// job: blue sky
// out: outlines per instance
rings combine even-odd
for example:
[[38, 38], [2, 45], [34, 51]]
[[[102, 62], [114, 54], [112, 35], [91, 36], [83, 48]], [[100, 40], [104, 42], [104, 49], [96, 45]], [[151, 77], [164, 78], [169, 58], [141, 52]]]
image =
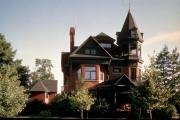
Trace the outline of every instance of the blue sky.
[[[31, 70], [34, 70], [35, 58], [46, 58], [51, 60], [54, 67], [52, 71], [55, 75], [55, 79], [59, 80], [61, 86], [63, 78], [61, 71], [61, 52], [69, 51], [69, 30], [70, 26], [75, 26], [76, 30], [75, 39], [75, 45], [79, 45], [91, 35], [93, 36], [103, 32], [116, 39], [115, 33], [121, 30], [123, 24], [129, 8], [129, 0], [0, 0], [0, 33], [4, 34], [8, 42], [11, 42], [13, 48], [17, 50], [16, 58], [23, 59], [23, 64], [29, 66]], [[180, 51], [180, 0], [130, 0], [131, 4], [130, 7], [134, 18], [140, 30], [140, 31], [144, 33], [144, 41], [142, 49], [143, 57], [144, 61], [144, 65], [148, 65], [148, 54], [152, 54], [153, 50], [159, 52], [166, 43], [171, 51], [176, 46]]]

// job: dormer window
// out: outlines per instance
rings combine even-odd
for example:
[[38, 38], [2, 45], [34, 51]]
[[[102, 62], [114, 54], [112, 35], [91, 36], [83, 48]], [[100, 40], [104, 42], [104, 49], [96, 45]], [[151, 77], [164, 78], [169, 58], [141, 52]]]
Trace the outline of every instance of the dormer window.
[[89, 54], [94, 55], [96, 54], [96, 50], [94, 49], [85, 49], [85, 54], [88, 54], [91, 55]]
[[100, 43], [100, 46], [104, 48], [111, 48], [111, 44], [107, 43]]
[[135, 30], [131, 30], [131, 38], [136, 38], [137, 34], [136, 36], [136, 31]]

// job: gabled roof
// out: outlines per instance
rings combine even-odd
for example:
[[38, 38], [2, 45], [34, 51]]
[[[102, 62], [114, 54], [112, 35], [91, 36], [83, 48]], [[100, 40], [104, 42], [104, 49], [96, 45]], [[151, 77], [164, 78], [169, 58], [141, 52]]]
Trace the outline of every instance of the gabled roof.
[[130, 31], [132, 30], [136, 30], [137, 37], [138, 37], [140, 41], [143, 41], [142, 35], [141, 34], [134, 19], [130, 10], [130, 8], [127, 15], [127, 16], [125, 20], [124, 24], [120, 33], [120, 39], [125, 39], [129, 37], [130, 35]]
[[36, 80], [32, 86], [31, 85], [30, 91], [33, 92], [57, 92], [57, 80], [37, 80], [37, 82]]
[[110, 44], [114, 43], [115, 39], [112, 38], [106, 34], [102, 32], [100, 33], [96, 36], [94, 38], [100, 43], [112, 43]]
[[111, 80], [104, 81], [104, 82], [98, 85], [98, 86], [102, 87], [103, 86], [121, 86], [119, 87], [123, 86], [121, 87], [126, 86], [127, 86], [131, 85], [136, 86], [136, 83], [135, 83], [128, 78], [124, 73], [123, 75], [115, 79]]
[[112, 56], [102, 47], [100, 45], [96, 40], [96, 39], [91, 36], [87, 39], [87, 40], [82, 43], [77, 49], [70, 54], [70, 56], [71, 58], [76, 57], [87, 57], [87, 55], [85, 55], [85, 54], [81, 52], [80, 54], [80, 51], [84, 48], [88, 48], [88, 47], [90, 44], [88, 43], [91, 43], [92, 46], [92, 43], [97, 46], [95, 47], [98, 48], [99, 48], [103, 54], [104, 55], [88, 55], [88, 57], [93, 57], [91, 58], [96, 57], [94, 58], [100, 57], [101, 59], [102, 56], [106, 58], [111, 58]]

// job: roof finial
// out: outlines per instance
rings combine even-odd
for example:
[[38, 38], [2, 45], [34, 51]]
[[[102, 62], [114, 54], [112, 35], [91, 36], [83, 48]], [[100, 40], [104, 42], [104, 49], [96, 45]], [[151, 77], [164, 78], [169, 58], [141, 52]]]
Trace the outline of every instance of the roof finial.
[[129, 1], [129, 11], [131, 9], [131, 5], [130, 0]]

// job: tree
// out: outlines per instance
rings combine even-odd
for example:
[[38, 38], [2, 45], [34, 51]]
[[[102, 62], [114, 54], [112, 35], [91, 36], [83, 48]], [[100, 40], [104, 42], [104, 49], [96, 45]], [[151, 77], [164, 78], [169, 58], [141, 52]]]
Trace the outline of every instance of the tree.
[[6, 40], [4, 36], [0, 33], [0, 65], [7, 64], [8, 64], [12, 63], [15, 55], [16, 51], [13, 51], [13, 50], [10, 43], [6, 42]]
[[0, 117], [7, 117], [16, 115], [23, 110], [23, 109], [26, 105], [26, 101], [28, 100], [28, 95], [24, 92], [26, 92], [23, 86], [20, 86], [20, 81], [18, 81], [18, 75], [16, 69], [16, 67], [12, 65], [3, 65], [1, 66], [0, 67]]
[[180, 88], [180, 55], [177, 51], [177, 48], [173, 49], [172, 53], [170, 52], [169, 51], [167, 46], [165, 46], [159, 54], [158, 52], [156, 59], [155, 66], [160, 73], [161, 79], [157, 82], [160, 84], [166, 87], [166, 89], [168, 89], [173, 93], [175, 93], [176, 89], [178, 89], [179, 86]]
[[159, 108], [163, 108], [167, 107], [168, 103], [168, 99], [173, 96], [171, 94], [171, 93], [168, 88], [167, 90], [166, 87], [159, 82], [162, 78], [159, 71], [155, 66], [156, 62], [155, 56], [151, 56], [153, 57], [150, 57], [150, 63], [148, 67], [146, 67], [146, 68], [143, 74], [142, 73], [142, 78], [143, 82], [139, 84], [136, 88], [132, 90], [132, 96], [133, 104], [135, 107], [135, 108], [140, 110], [140, 114], [141, 113], [141, 109], [147, 110], [149, 111], [150, 119], [152, 119], [152, 110]]
[[91, 105], [93, 105], [95, 101], [95, 100], [89, 93], [87, 89], [81, 88], [77, 90], [73, 93], [72, 94], [69, 98], [70, 100], [71, 105], [75, 107], [77, 111], [81, 111], [81, 119], [83, 119], [83, 112], [84, 110], [89, 111], [91, 107]]
[[54, 79], [54, 75], [52, 74], [51, 69], [53, 67], [50, 60], [48, 59], [36, 59], [35, 62], [36, 70], [35, 71], [31, 73], [31, 79], [34, 80], [50, 80]]
[[140, 84], [137, 88], [133, 89], [132, 92], [133, 93], [132, 97], [135, 107], [138, 106], [139, 109], [143, 108], [144, 109], [149, 109], [150, 111], [150, 118], [152, 118], [152, 116], [151, 111], [157, 109], [162, 109], [169, 108], [167, 107], [172, 105], [169, 105], [173, 103], [178, 103], [178, 98], [177, 100], [178, 94], [178, 88], [180, 85], [180, 58], [176, 48], [170, 53], [167, 46], [165, 46], [162, 51], [155, 56], [156, 55], [151, 56], [150, 59], [150, 63], [148, 67], [146, 67], [144, 72], [142, 76], [142, 80], [146, 82], [140, 83]]
[[50, 104], [50, 110], [52, 114], [52, 115], [59, 116], [69, 116], [69, 115], [73, 116], [75, 112], [75, 111], [74, 107], [70, 104], [69, 96], [71, 96], [67, 93], [63, 92], [64, 93], [58, 94], [56, 96]]
[[14, 51], [10, 43], [7, 42], [5, 38], [1, 33], [0, 35], [0, 65], [16, 65], [13, 67], [16, 67], [16, 69], [18, 72], [17, 71], [19, 78], [17, 79], [21, 81], [21, 84], [19, 85], [22, 85], [27, 88], [28, 88], [29, 84], [28, 85], [29, 81], [29, 76], [30, 76], [29, 72], [29, 68], [27, 66], [23, 66], [21, 63], [21, 60], [14, 60], [14, 58], [16, 53], [15, 49]]

